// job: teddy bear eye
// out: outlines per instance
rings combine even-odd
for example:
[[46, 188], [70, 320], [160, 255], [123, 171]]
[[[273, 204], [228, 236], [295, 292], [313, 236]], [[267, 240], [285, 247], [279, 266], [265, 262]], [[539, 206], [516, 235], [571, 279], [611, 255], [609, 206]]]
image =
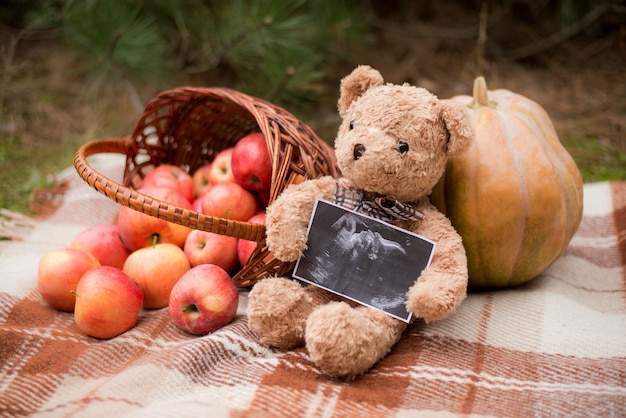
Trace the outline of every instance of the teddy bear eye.
[[403, 154], [409, 151], [409, 147], [408, 143], [404, 142], [405, 141], [400, 141], [398, 144], [398, 151], [402, 154]]
[[351, 121], [349, 124], [349, 128], [350, 130], [354, 129], [355, 125], [355, 121]]

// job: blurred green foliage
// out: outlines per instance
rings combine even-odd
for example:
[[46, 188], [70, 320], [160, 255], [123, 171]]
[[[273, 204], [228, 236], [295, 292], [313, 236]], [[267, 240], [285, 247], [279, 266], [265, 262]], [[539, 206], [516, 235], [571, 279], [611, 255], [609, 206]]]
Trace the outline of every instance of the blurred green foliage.
[[355, 0], [330, 0], [311, 2], [303, 0], [240, 0], [218, 1], [188, 0], [179, 1], [165, 0], [139, 1], [117, 0], [39, 0], [38, 7], [27, 12], [29, 19], [40, 19], [43, 25], [57, 31], [88, 63], [79, 69], [90, 78], [89, 87], [92, 93], [98, 94], [124, 85], [121, 81], [133, 83], [137, 80], [166, 79], [181, 73], [192, 74], [210, 80], [212, 73], [229, 74], [233, 87], [246, 93], [282, 104], [300, 105], [315, 99], [315, 83], [324, 77], [324, 68], [337, 45], [343, 42], [364, 42], [372, 19]]
[[[295, 113], [304, 112], [318, 99], [324, 76], [333, 63], [343, 59], [340, 49], [347, 44], [367, 42], [371, 28], [371, 16], [359, 0], [322, 0], [313, 2], [301, 0], [136, 0], [3, 0], [0, 4], [0, 23], [6, 30], [0, 33], [0, 154], [2, 191], [0, 195], [0, 206], [27, 213], [31, 189], [50, 186], [50, 174], [72, 165], [72, 155], [78, 145], [76, 126], [63, 125], [82, 117], [78, 112], [61, 120], [54, 115], [69, 105], [90, 107], [95, 115], [109, 104], [114, 107], [116, 96], [128, 96], [137, 108], [156, 91], [189, 82], [199, 85], [224, 85], [289, 108]], [[44, 56], [52, 62], [54, 51], [41, 55], [18, 55], [21, 46], [37, 39], [56, 42], [73, 57], [71, 62], [51, 63], [64, 71], [52, 88], [37, 92], [45, 83], [41, 76], [30, 72], [28, 77], [38, 77], [36, 83], [22, 75], [22, 65], [33, 65]], [[40, 135], [42, 126], [58, 125], [46, 136]], [[33, 70], [47, 77], [47, 70], [34, 65]], [[88, 131], [102, 127], [79, 127]], [[55, 101], [54, 95], [64, 97]]]

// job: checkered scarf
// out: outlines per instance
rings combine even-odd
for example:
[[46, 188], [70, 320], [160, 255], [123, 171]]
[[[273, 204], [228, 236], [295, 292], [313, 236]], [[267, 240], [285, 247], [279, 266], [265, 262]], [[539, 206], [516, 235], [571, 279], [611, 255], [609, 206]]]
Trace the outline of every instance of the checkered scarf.
[[334, 203], [346, 208], [368, 216], [388, 222], [396, 220], [408, 220], [415, 221], [424, 219], [424, 214], [409, 204], [400, 202], [394, 196], [380, 196], [368, 197], [363, 190], [356, 188], [345, 178], [341, 178], [336, 181], [336, 187], [334, 197]]

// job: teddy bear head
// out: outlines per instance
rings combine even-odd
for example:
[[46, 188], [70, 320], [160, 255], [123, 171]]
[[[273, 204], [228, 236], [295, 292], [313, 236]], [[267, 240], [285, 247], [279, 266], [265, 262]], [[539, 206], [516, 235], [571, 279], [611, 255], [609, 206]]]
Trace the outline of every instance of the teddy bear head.
[[400, 201], [414, 202], [429, 194], [443, 173], [447, 160], [467, 146], [473, 135], [468, 115], [463, 107], [455, 103], [442, 100], [424, 89], [406, 84], [400, 85], [386, 84], [378, 71], [368, 66], [359, 66], [341, 81], [341, 88], [338, 106], [342, 121], [335, 142], [335, 152], [338, 166], [343, 176], [349, 179], [353, 185], [367, 192], [393, 196]]

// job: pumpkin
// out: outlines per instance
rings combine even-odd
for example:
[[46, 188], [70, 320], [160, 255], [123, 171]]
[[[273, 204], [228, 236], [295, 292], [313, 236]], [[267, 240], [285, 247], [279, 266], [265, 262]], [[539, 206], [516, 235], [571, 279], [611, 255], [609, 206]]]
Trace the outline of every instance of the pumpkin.
[[553, 124], [546, 111], [537, 103], [522, 95], [503, 89], [488, 91], [484, 77], [477, 77], [473, 87], [473, 97], [462, 95], [447, 99], [466, 105], [475, 133], [475, 139], [468, 149], [448, 162], [444, 174], [431, 195], [431, 202], [448, 217], [463, 239], [468, 259], [470, 289], [508, 288], [527, 282], [536, 277], [563, 254], [581, 221], [583, 205], [582, 177], [574, 161], [559, 141]]

